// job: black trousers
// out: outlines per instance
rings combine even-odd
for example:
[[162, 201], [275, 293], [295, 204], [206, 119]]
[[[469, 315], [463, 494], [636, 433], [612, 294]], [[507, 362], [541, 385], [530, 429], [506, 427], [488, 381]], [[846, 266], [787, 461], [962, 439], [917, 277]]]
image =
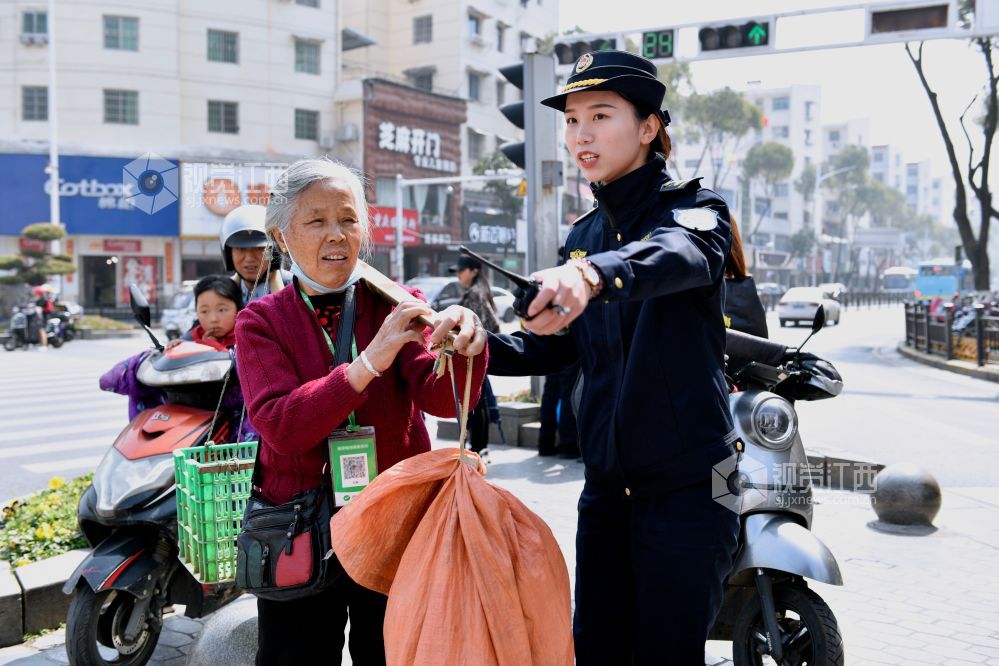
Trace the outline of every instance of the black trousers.
[[724, 581], [732, 567], [739, 531], [739, 517], [712, 499], [710, 480], [651, 497], [608, 496], [585, 485], [580, 498], [576, 550], [575, 612], [573, 625], [577, 666], [613, 664], [703, 666], [706, 637], [720, 608]]
[[356, 666], [385, 666], [385, 653], [383, 635], [383, 624], [387, 601], [386, 596], [362, 587], [345, 575], [330, 588], [315, 596], [293, 601], [270, 601], [258, 598], [258, 650], [256, 656], [256, 666], [294, 666], [311, 663], [340, 664], [344, 641], [344, 630], [349, 616], [350, 621], [349, 646], [352, 663]]
[[467, 425], [468, 431], [469, 448], [473, 451], [477, 453], [488, 446], [489, 430], [490, 424], [488, 402], [485, 395], [483, 394], [474, 409], [469, 412]]
[[[576, 421], [572, 403], [572, 392], [581, 369], [578, 363], [564, 370], [546, 376], [541, 400], [540, 411], [539, 452], [543, 454], [552, 454], [557, 452], [567, 457], [575, 457], [579, 455]], [[558, 444], [556, 448], [556, 431], [558, 436]]]

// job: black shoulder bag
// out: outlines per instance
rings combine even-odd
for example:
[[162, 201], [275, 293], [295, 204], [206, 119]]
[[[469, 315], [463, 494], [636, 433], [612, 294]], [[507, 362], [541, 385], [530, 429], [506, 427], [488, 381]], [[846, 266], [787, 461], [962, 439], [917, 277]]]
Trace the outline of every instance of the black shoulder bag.
[[[329, 452], [325, 444], [321, 447], [324, 459], [323, 483], [318, 487], [305, 492], [282, 504], [274, 505], [254, 494], [249, 498], [237, 544], [236, 582], [244, 590], [266, 600], [285, 601], [312, 596], [330, 587], [345, 573], [332, 550], [329, 521], [334, 511], [331, 489]], [[338, 331], [334, 364], [339, 365], [349, 360], [355, 312], [355, 289], [353, 285], [345, 291], [342, 315]], [[258, 487], [258, 471], [255, 465], [253, 484]]]

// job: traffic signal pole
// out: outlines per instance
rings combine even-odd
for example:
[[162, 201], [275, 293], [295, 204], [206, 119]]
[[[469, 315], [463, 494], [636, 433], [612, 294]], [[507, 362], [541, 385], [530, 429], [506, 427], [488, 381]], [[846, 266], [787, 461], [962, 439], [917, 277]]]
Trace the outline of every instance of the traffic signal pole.
[[525, 78], [525, 175], [527, 183], [526, 202], [527, 253], [526, 260], [528, 273], [553, 266], [557, 263], [558, 237], [558, 188], [562, 183], [562, 162], [558, 160], [557, 123], [556, 111], [540, 104], [540, 100], [555, 94], [555, 65], [553, 56], [529, 53], [524, 56]]

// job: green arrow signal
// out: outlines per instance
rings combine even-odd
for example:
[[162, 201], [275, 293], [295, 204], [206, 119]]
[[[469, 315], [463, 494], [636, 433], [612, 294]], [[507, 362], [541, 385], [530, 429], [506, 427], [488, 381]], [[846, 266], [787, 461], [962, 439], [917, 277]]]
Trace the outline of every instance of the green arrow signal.
[[762, 41], [766, 40], [767, 32], [760, 24], [755, 24], [748, 33], [748, 38], [753, 41], [754, 45], [758, 47]]

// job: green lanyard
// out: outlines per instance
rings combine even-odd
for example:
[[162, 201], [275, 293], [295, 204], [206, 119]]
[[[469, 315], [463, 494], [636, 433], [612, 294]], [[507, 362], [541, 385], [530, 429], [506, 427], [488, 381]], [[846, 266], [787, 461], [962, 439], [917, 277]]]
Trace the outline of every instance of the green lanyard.
[[[320, 328], [331, 353], [335, 360], [336, 354], [334, 345], [325, 328], [320, 323]], [[356, 423], [355, 413], [351, 411], [348, 417], [348, 431], [358, 431], [360, 428]], [[311, 310], [315, 313], [315, 309], [309, 297], [303, 290], [299, 289], [300, 295]], [[358, 354], [356, 342], [356, 338], [352, 335], [352, 358], [357, 358]]]

